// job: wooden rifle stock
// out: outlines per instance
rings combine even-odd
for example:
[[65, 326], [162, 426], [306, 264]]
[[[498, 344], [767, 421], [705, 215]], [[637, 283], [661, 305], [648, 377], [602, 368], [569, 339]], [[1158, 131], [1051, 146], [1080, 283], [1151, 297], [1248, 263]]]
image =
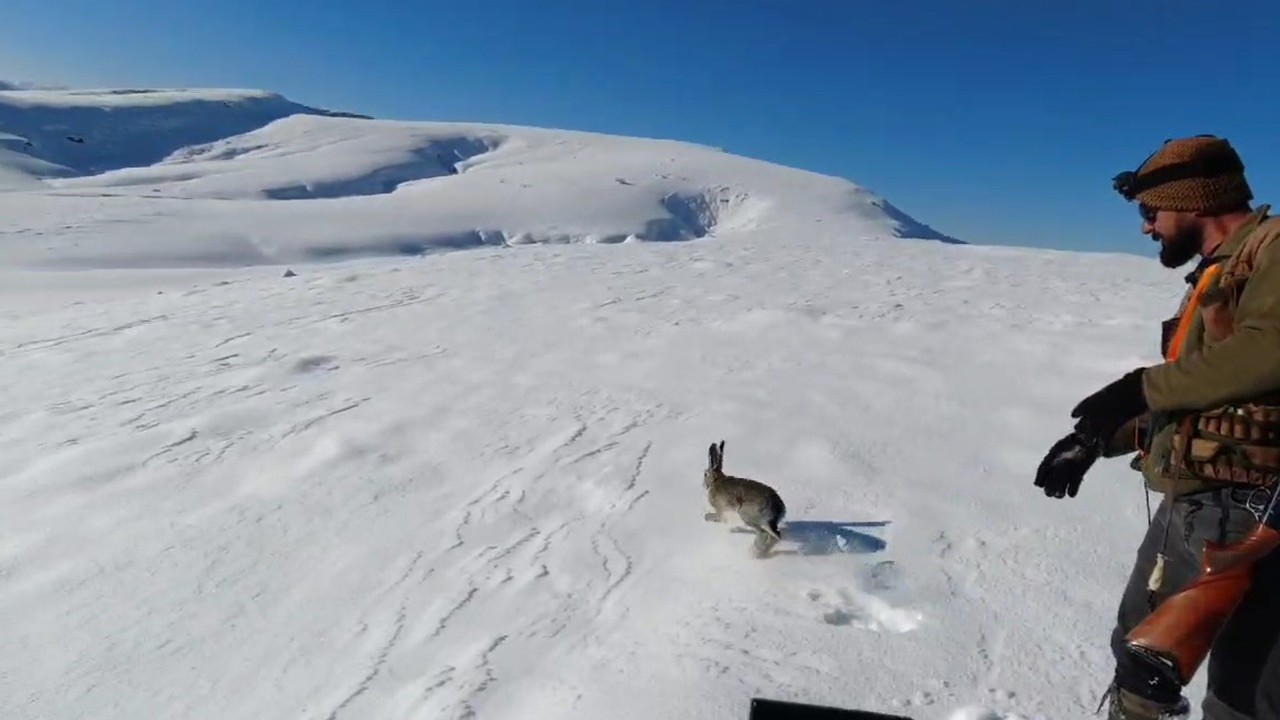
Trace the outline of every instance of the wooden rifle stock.
[[1260, 523], [1250, 534], [1237, 543], [1229, 545], [1206, 543], [1198, 575], [1189, 585], [1163, 602], [1125, 637], [1126, 645], [1136, 658], [1158, 674], [1185, 687], [1191, 680], [1209, 653], [1217, 634], [1252, 584], [1252, 573], [1257, 563], [1280, 545], [1280, 508], [1273, 497]]

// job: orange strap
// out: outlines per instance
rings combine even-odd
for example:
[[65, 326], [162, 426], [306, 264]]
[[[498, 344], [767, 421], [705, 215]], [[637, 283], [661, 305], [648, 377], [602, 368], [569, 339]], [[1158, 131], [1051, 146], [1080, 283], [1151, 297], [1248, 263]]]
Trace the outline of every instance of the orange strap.
[[[1197, 282], [1180, 316], [1178, 325], [1166, 351], [1165, 361], [1172, 362], [1177, 358], [1192, 322], [1199, 308], [1199, 304], [1204, 292], [1221, 268], [1221, 263], [1208, 266]], [[1138, 449], [1139, 457], [1146, 454], [1141, 450], [1139, 423], [1134, 423], [1134, 444]]]
[[1215, 264], [1207, 267], [1195, 286], [1193, 291], [1180, 318], [1178, 326], [1166, 352], [1165, 360], [1171, 362], [1176, 359], [1198, 309], [1200, 300], [1205, 290], [1221, 268], [1221, 264]]

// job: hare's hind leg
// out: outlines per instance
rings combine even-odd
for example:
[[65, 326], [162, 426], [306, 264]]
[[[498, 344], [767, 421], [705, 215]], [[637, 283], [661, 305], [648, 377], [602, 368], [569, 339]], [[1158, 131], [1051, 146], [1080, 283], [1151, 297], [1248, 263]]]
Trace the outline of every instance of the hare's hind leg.
[[752, 555], [757, 558], [769, 557], [775, 545], [779, 542], [778, 538], [766, 530], [756, 527], [755, 540], [752, 547]]

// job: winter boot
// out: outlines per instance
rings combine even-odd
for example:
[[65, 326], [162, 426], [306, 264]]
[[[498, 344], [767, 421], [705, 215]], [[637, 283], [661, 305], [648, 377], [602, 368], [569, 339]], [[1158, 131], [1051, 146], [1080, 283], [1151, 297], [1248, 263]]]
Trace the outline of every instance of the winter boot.
[[1107, 720], [1186, 720], [1190, 718], [1191, 708], [1186, 698], [1180, 696], [1174, 703], [1164, 703], [1151, 700], [1112, 685], [1104, 696], [1103, 703], [1108, 705]]

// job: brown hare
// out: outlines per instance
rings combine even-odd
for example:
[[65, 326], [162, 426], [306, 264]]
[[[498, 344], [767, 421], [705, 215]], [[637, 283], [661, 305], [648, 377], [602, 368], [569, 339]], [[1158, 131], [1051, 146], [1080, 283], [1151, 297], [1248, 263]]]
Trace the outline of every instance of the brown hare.
[[752, 479], [727, 475], [723, 471], [723, 456], [724, 440], [718, 446], [714, 443], [710, 444], [708, 466], [704, 473], [703, 483], [707, 493], [707, 499], [714, 511], [704, 515], [704, 520], [712, 522], [727, 522], [726, 513], [736, 513], [744, 524], [756, 531], [756, 541], [753, 547], [753, 555], [758, 558], [767, 556], [772, 549], [782, 538], [779, 526], [785, 515], [786, 508], [779, 494], [771, 487]]

